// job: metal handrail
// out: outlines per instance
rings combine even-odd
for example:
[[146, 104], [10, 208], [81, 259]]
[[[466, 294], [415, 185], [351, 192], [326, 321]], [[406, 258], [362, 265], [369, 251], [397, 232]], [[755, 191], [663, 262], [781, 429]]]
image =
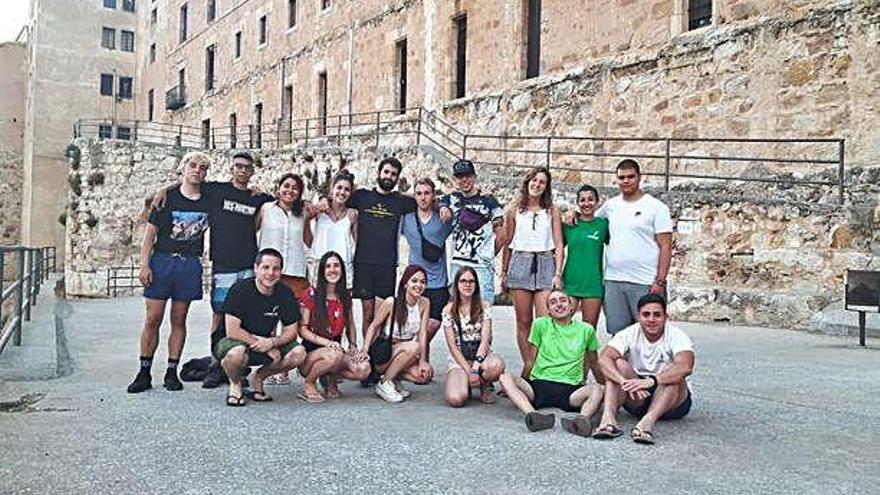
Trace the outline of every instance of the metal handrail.
[[[721, 137], [717, 138], [557, 136], [537, 135], [498, 135], [463, 132], [433, 110], [412, 108], [330, 115], [239, 126], [213, 127], [208, 130], [184, 125], [135, 121], [81, 120], [74, 126], [77, 137], [99, 137], [97, 130], [100, 125], [123, 125], [131, 129], [129, 139], [200, 148], [279, 148], [290, 145], [321, 146], [359, 143], [379, 147], [383, 137], [412, 136], [416, 145], [427, 142], [452, 159], [468, 158], [477, 165], [521, 168], [541, 165], [553, 169], [587, 172], [609, 175], [614, 173], [612, 166], [603, 166], [602, 158], [635, 158], [649, 161], [643, 174], [663, 177], [665, 190], [669, 190], [672, 179], [696, 179], [801, 185], [837, 185], [839, 203], [843, 205], [845, 190], [844, 138], [753, 138]], [[834, 180], [811, 180], [781, 173], [755, 177], [735, 173], [737, 164], [782, 164], [804, 166], [836, 166]], [[766, 156], [762, 153], [731, 153], [728, 146], [718, 156], [706, 151], [706, 146], [734, 144], [743, 149], [753, 144], [786, 146], [775, 156]], [[694, 170], [693, 163], [708, 163], [722, 172], [702, 173], [705, 167]], [[798, 147], [808, 148], [816, 155], [799, 156], [791, 150]], [[632, 143], [640, 148], [632, 151], [620, 149]], [[589, 143], [592, 149], [573, 149]], [[575, 168], [568, 164], [573, 161], [583, 163]], [[820, 147], [832, 147], [828, 153], [820, 151]], [[688, 145], [689, 151], [678, 149]]]
[[[31, 320], [31, 307], [35, 305], [42, 285], [57, 268], [56, 250], [55, 246], [33, 248], [33, 247], [16, 246], [12, 247], [0, 247], [0, 354], [11, 339], [14, 346], [21, 346], [22, 324]], [[6, 285], [7, 279], [6, 275], [7, 267], [15, 266], [11, 284]], [[7, 315], [5, 310], [7, 301], [14, 299], [13, 311]], [[7, 265], [7, 256], [15, 257], [15, 265]]]

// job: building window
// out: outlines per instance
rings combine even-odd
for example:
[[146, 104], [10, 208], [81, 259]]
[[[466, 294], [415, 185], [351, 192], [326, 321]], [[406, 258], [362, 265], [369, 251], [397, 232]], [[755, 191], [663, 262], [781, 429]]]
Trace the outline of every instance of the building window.
[[135, 6], [136, 3], [135, 0], [123, 0], [122, 3], [123, 10], [129, 12], [135, 12], [136, 9]]
[[103, 5], [105, 8], [116, 9], [117, 5], [116, 0], [103, 0]]
[[463, 98], [466, 93], [466, 52], [467, 30], [467, 15], [461, 15], [453, 19], [455, 27], [455, 53], [454, 98]]
[[121, 76], [119, 79], [118, 98], [123, 99], [131, 99], [132, 97], [133, 81], [132, 77]]
[[397, 107], [400, 114], [404, 114], [406, 110], [407, 100], [407, 41], [405, 38], [396, 42], [397, 79], [398, 83], [397, 88]]
[[122, 51], [130, 52], [134, 52], [134, 43], [135, 36], [134, 32], [123, 30], [121, 32], [120, 47]]
[[181, 94], [184, 92], [186, 84], [186, 75], [185, 68], [181, 68], [178, 72], [178, 87]]
[[111, 74], [101, 74], [100, 79], [100, 94], [106, 96], [112, 96], [113, 92], [114, 76]]
[[288, 28], [295, 27], [297, 22], [297, 0], [288, 0]]
[[113, 28], [103, 27], [102, 30], [101, 47], [109, 49], [115, 49], [115, 38], [116, 30]]
[[150, 45], [149, 52], [149, 61], [151, 64], [155, 62], [156, 54], [156, 45], [157, 44], [153, 43]]
[[263, 103], [257, 103], [254, 108], [254, 128], [252, 134], [252, 148], [262, 148], [262, 129], [263, 107]]
[[154, 90], [150, 89], [147, 96], [147, 100], [148, 120], [152, 122], [154, 115]]
[[320, 0], [321, 4], [321, 10], [324, 11], [328, 10], [332, 7], [332, 3], [331, 0]]
[[179, 43], [184, 43], [187, 39], [187, 31], [188, 11], [187, 4], [182, 4], [179, 10]]
[[236, 148], [237, 142], [237, 117], [235, 113], [231, 113], [229, 116], [230, 140], [230, 148]]
[[692, 30], [707, 26], [712, 24], [712, 0], [688, 0], [688, 30]]
[[151, 27], [155, 25], [157, 22], [158, 15], [157, 8], [153, 8], [151, 11], [150, 17], [150, 21]]
[[327, 118], [328, 96], [327, 91], [328, 87], [327, 80], [327, 75], [325, 71], [318, 74], [318, 99], [319, 135], [325, 135], [327, 130]]
[[262, 45], [267, 42], [267, 16], [263, 15], [259, 20], [259, 44]]
[[116, 138], [122, 140], [131, 140], [131, 128], [126, 126], [117, 126], [116, 133]]
[[98, 130], [98, 137], [102, 139], [112, 139], [112, 126], [108, 124], [100, 124]]
[[215, 55], [215, 45], [207, 46], [205, 53], [205, 87], [206, 91], [212, 91], [214, 88]]
[[202, 122], [202, 142], [203, 148], [212, 148], [211, 144], [211, 130], [210, 119], [204, 119]]
[[207, 22], [209, 23], [214, 21], [216, 18], [216, 0], [207, 0], [206, 11]]
[[241, 57], [242, 41], [242, 32], [240, 31], [235, 33], [234, 48], [234, 58], [237, 59]]
[[525, 0], [525, 5], [526, 9], [524, 19], [525, 43], [525, 56], [526, 60], [525, 67], [525, 77], [526, 79], [538, 76], [540, 72], [540, 41], [541, 19], [541, 0]]

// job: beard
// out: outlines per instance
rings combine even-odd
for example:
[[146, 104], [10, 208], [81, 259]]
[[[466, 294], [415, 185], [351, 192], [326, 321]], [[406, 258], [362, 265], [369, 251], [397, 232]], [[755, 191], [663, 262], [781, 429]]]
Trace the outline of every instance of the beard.
[[379, 187], [384, 191], [389, 192], [393, 190], [396, 185], [396, 181], [393, 181], [389, 179], [383, 179], [379, 178], [378, 183]]

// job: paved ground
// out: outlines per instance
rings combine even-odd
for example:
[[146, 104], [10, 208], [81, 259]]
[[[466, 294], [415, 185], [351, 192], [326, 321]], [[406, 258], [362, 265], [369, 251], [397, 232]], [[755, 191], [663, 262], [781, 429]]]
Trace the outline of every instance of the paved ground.
[[[142, 313], [140, 298], [75, 302], [65, 329], [74, 372], [58, 380], [0, 383], [0, 399], [27, 394], [46, 394], [25, 412], [0, 412], [0, 493], [496, 493], [748, 493], [879, 493], [880, 481], [880, 354], [876, 340], [868, 349], [858, 349], [853, 338], [820, 337], [791, 331], [717, 326], [683, 325], [697, 345], [697, 369], [692, 382], [696, 398], [693, 413], [684, 420], [657, 426], [658, 445], [641, 447], [624, 438], [604, 443], [573, 436], [559, 430], [528, 434], [517, 411], [504, 399], [491, 406], [472, 404], [455, 411], [442, 403], [442, 381], [415, 389], [414, 397], [400, 405], [386, 405], [366, 389], [344, 383], [345, 399], [312, 406], [295, 399], [295, 387], [268, 387], [276, 401], [237, 409], [223, 407], [224, 389], [206, 391], [193, 384], [174, 394], [160, 388], [137, 396], [123, 392], [136, 369], [137, 343]], [[186, 358], [205, 354], [208, 306], [204, 302], [194, 307]], [[510, 308], [496, 308], [496, 347], [509, 363], [515, 363]], [[432, 362], [445, 363], [445, 347], [435, 345]], [[159, 357], [153, 381], [159, 383], [165, 356]], [[632, 427], [634, 420], [624, 415], [624, 427]]]

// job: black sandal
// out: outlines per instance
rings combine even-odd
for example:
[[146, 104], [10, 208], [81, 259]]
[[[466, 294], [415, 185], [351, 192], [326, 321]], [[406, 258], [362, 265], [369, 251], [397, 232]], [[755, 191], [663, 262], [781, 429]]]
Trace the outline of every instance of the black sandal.
[[237, 396], [232, 394], [229, 394], [226, 399], [226, 405], [230, 407], [241, 407], [246, 405], [245, 397], [241, 396]]

